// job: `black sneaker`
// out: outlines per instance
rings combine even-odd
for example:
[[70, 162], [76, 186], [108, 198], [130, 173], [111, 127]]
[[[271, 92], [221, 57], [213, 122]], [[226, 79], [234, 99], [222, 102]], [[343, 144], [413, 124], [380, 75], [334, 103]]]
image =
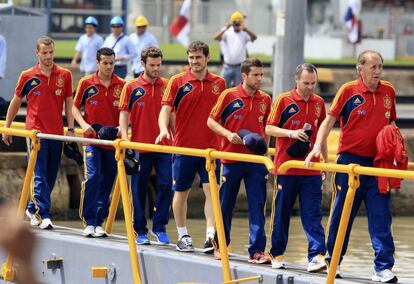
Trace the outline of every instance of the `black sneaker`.
[[184, 235], [179, 239], [177, 243], [176, 248], [178, 251], [187, 252], [193, 252], [194, 250], [194, 249], [191, 236], [187, 235]]
[[210, 254], [212, 254], [214, 251], [213, 239], [209, 237], [209, 239], [208, 237], [204, 244], [203, 253]]

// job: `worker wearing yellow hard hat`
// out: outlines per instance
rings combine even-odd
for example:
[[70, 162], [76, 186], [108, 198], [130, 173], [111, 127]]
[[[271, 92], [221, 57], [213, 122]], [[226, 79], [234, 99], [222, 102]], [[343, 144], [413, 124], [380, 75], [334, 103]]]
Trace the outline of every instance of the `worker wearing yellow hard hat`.
[[246, 27], [244, 23], [245, 15], [240, 11], [234, 11], [231, 15], [229, 20], [225, 27], [216, 33], [214, 39], [220, 42], [220, 51], [223, 56], [223, 69], [221, 75], [226, 81], [227, 88], [239, 85], [242, 79], [241, 72], [241, 64], [247, 57], [247, 43], [256, 40], [257, 37], [255, 33]]
[[146, 48], [151, 46], [158, 47], [158, 43], [154, 35], [147, 31], [149, 24], [148, 19], [144, 16], [140, 14], [135, 20], [136, 31], [129, 36], [135, 48], [136, 52], [138, 56], [133, 60], [133, 66], [132, 68], [135, 79], [145, 70], [141, 64], [141, 52]]

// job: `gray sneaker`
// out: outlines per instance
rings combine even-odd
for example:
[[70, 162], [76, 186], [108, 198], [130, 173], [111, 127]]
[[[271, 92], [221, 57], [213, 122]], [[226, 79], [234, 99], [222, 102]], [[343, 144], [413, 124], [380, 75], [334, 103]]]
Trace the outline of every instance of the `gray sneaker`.
[[398, 279], [393, 272], [389, 269], [385, 269], [380, 271], [375, 271], [373, 276], [372, 277], [372, 281], [386, 283], [397, 283], [398, 281]]
[[184, 235], [179, 239], [177, 243], [176, 248], [178, 251], [187, 252], [193, 252], [194, 250], [194, 249], [191, 236], [187, 235]]

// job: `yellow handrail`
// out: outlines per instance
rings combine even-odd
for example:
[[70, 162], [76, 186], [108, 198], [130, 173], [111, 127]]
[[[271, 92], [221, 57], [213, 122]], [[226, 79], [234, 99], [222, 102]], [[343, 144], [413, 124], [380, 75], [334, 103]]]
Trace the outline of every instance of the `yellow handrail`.
[[310, 170], [317, 170], [339, 172], [348, 174], [348, 183], [349, 187], [346, 196], [341, 217], [330, 265], [326, 283], [330, 284], [334, 283], [336, 273], [347, 229], [355, 194], [360, 184], [359, 175], [381, 176], [395, 178], [407, 178], [414, 179], [414, 172], [410, 171], [387, 169], [381, 169], [361, 166], [356, 164], [343, 165], [324, 163], [312, 163], [309, 167], [305, 166], [303, 161], [287, 161], [280, 166], [278, 170], [282, 174], [291, 168]]

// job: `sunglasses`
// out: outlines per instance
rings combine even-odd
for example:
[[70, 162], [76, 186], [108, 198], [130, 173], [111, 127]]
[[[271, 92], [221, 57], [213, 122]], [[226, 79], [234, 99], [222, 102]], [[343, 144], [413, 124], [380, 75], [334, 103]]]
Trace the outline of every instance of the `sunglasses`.
[[120, 28], [123, 26], [121, 25], [113, 25], [110, 27], [115, 28]]

